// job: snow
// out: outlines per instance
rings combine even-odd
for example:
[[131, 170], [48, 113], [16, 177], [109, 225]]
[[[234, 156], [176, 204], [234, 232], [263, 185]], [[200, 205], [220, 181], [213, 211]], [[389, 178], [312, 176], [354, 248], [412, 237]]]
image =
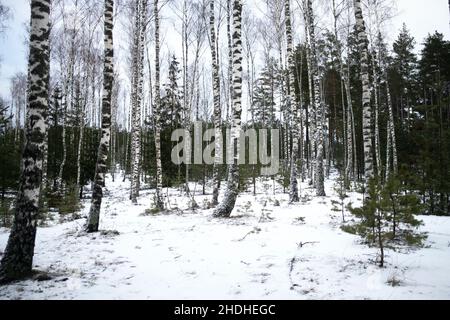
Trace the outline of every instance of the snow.
[[[420, 228], [429, 234], [425, 247], [420, 249], [387, 250], [387, 266], [381, 270], [376, 264], [377, 250], [361, 243], [360, 238], [342, 231], [340, 213], [331, 211], [331, 201], [337, 199], [333, 192], [333, 180], [326, 180], [327, 197], [314, 198], [314, 191], [305, 184], [301, 184], [302, 195], [309, 200], [297, 205], [288, 205], [288, 196], [277, 187], [277, 194], [273, 196], [273, 180], [258, 181], [257, 196], [247, 193], [239, 195], [237, 206], [231, 219], [212, 219], [213, 209], [186, 210], [188, 200], [176, 189], [167, 190], [172, 210], [168, 213], [153, 215], [142, 215], [150, 206], [154, 190], [143, 190], [136, 206], [129, 201], [129, 183], [117, 178], [114, 183], [108, 176], [106, 196], [103, 203], [100, 226], [103, 233], [87, 234], [83, 232], [84, 219], [61, 223], [55, 223], [38, 229], [35, 256], [35, 268], [50, 273], [54, 279], [42, 282], [27, 280], [0, 287], [0, 299], [450, 299], [450, 218], [421, 216], [425, 226]], [[2, 228], [0, 232], [0, 251], [6, 246], [9, 230]], [[202, 209], [212, 195], [202, 196], [197, 190], [196, 200]], [[85, 200], [82, 214], [87, 215], [89, 208], [89, 200]], [[260, 219], [265, 202], [265, 211], [271, 219]], [[361, 196], [355, 193], [350, 198], [356, 204]], [[396, 287], [388, 283], [393, 280], [400, 282]], [[275, 207], [275, 198], [281, 203]]]

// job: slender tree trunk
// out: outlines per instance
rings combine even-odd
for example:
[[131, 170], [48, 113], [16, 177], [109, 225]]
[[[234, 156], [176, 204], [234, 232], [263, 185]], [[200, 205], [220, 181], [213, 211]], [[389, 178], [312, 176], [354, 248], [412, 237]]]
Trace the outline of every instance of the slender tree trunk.
[[4, 254], [1, 261], [0, 270], [0, 283], [5, 283], [28, 276], [32, 273], [32, 268], [39, 209], [38, 205], [40, 196], [47, 127], [47, 116], [49, 89], [50, 52], [49, 45], [50, 19], [50, 0], [31, 0], [30, 50], [29, 54], [28, 83], [27, 120], [25, 126], [25, 145], [22, 157], [23, 170], [20, 180], [20, 185], [16, 200], [14, 221]]
[[[78, 143], [77, 158], [77, 179], [76, 183], [78, 194], [80, 194], [80, 199], [82, 194], [82, 192], [81, 191], [83, 187], [81, 184], [81, 163], [83, 148], [84, 133], [85, 125], [85, 121], [86, 103], [87, 99], [83, 99], [79, 117], [80, 117], [80, 127], [79, 129], [80, 131]], [[87, 83], [88, 78], [87, 73], [85, 74], [83, 81], [83, 92], [85, 92], [88, 88]]]
[[295, 68], [294, 60], [293, 43], [292, 29], [290, 5], [290, 0], [285, 0], [285, 22], [287, 46], [287, 55], [288, 67], [289, 83], [287, 93], [287, 99], [291, 109], [293, 123], [291, 127], [293, 143], [292, 146], [290, 176], [290, 186], [289, 199], [291, 203], [299, 202], [298, 181], [298, 165], [299, 143], [299, 124], [298, 105], [295, 98], [295, 76], [294, 72]]
[[229, 100], [227, 104], [228, 105], [227, 109], [226, 122], [230, 122], [230, 115], [229, 113], [233, 107], [233, 94], [234, 90], [233, 85], [233, 43], [231, 27], [232, 19], [232, 0], [227, 0], [227, 29], [228, 51], [228, 70]]
[[316, 133], [315, 138], [317, 145], [317, 151], [315, 167], [315, 183], [317, 196], [325, 196], [324, 183], [324, 169], [323, 165], [324, 153], [324, 130], [323, 126], [325, 117], [323, 113], [324, 107], [322, 100], [320, 82], [320, 78], [318, 66], [314, 25], [314, 15], [311, 0], [307, 0], [307, 21], [309, 33], [311, 52], [313, 86], [314, 88], [314, 100], [316, 115]]
[[[397, 155], [396, 134], [395, 125], [391, 94], [390, 92], [389, 83], [386, 72], [384, 72], [386, 88], [386, 92], [388, 105], [389, 120], [388, 118], [388, 138], [390, 143], [386, 146], [390, 149], [387, 155], [386, 162], [390, 164], [391, 159], [390, 158], [390, 150], [392, 150], [392, 169], [395, 176], [398, 172], [398, 160]], [[389, 175], [391, 170], [386, 169], [386, 179]]]
[[239, 176], [239, 142], [241, 127], [242, 101], [242, 49], [241, 30], [242, 12], [243, 0], [234, 0], [233, 15], [233, 71], [233, 118], [231, 130], [231, 144], [233, 147], [233, 164], [229, 164], [229, 170], [227, 187], [224, 198], [213, 214], [217, 217], [228, 217], [230, 216], [235, 205], [238, 194]]
[[141, 7], [140, 22], [139, 31], [138, 64], [137, 94], [136, 96], [139, 113], [136, 120], [138, 127], [137, 139], [139, 144], [138, 149], [140, 154], [136, 154], [136, 162], [137, 168], [134, 168], [135, 172], [137, 171], [137, 195], [139, 195], [140, 185], [141, 179], [140, 179], [142, 170], [141, 170], [144, 159], [144, 155], [141, 150], [143, 149], [142, 136], [143, 132], [142, 127], [141, 114], [142, 116], [142, 107], [144, 103], [143, 84], [144, 86], [144, 63], [145, 47], [147, 20], [148, 4], [148, 0], [142, 0]]
[[215, 5], [214, 7], [215, 0], [210, 0], [210, 41], [212, 61], [212, 75], [213, 85], [214, 107], [214, 116], [215, 138], [215, 153], [214, 157], [213, 180], [213, 192], [212, 205], [215, 206], [218, 204], [218, 200], [220, 184], [220, 172], [219, 172], [221, 161], [222, 145], [221, 140], [222, 133], [221, 132], [221, 116], [220, 93], [220, 79], [219, 75], [220, 73], [216, 48], [217, 44], [216, 43], [215, 16]]
[[135, 9], [135, 20], [134, 22], [132, 64], [132, 93], [131, 97], [132, 103], [132, 120], [131, 143], [131, 200], [133, 204], [137, 204], [137, 197], [139, 196], [140, 174], [141, 143], [141, 95], [142, 89], [141, 76], [142, 62], [141, 55], [143, 43], [143, 32], [142, 27], [145, 22], [145, 18], [144, 16], [146, 9], [144, 6], [143, 0], [136, 0]]
[[373, 159], [373, 145], [372, 140], [374, 136], [372, 126], [371, 96], [370, 89], [369, 66], [368, 43], [368, 39], [362, 9], [361, 0], [354, 0], [354, 9], [360, 54], [361, 74], [362, 82], [363, 126], [364, 161], [364, 172], [366, 183], [374, 176]]
[[309, 170], [309, 175], [311, 180], [311, 184], [315, 183], [314, 169], [316, 161], [316, 147], [317, 143], [315, 137], [316, 139], [316, 111], [314, 102], [313, 74], [311, 51], [311, 41], [309, 33], [309, 29], [307, 13], [307, 7], [305, 4], [305, 14], [304, 12], [305, 26], [306, 48], [308, 79], [309, 101], [308, 120], [309, 118], [309, 147], [310, 151]]
[[114, 72], [113, 60], [114, 58], [113, 33], [113, 22], [114, 0], [105, 0], [104, 23], [104, 49], [105, 53], [104, 57], [103, 86], [102, 109], [102, 133], [99, 148], [94, 181], [92, 198], [87, 227], [87, 232], [97, 232], [99, 227], [99, 220], [103, 194], [103, 187], [105, 187], [105, 177], [108, 169], [107, 166], [108, 155], [110, 146], [111, 126], [111, 107]]
[[63, 173], [67, 157], [67, 150], [66, 135], [66, 131], [67, 109], [67, 102], [68, 104], [67, 94], [66, 94], [64, 103], [62, 119], [62, 142], [63, 156], [59, 168], [58, 176], [56, 188], [57, 188], [56, 192], [61, 193], [62, 193], [63, 179]]
[[375, 155], [377, 171], [379, 177], [382, 177], [383, 167], [381, 159], [381, 144], [380, 140], [379, 119], [379, 85], [380, 81], [379, 78], [379, 74], [376, 67], [380, 65], [379, 53], [378, 49], [377, 51], [373, 50], [374, 53], [372, 61], [373, 84], [374, 100], [374, 109], [375, 115], [374, 120], [375, 124], [374, 128], [375, 140]]
[[159, 13], [158, 0], [154, 0], [154, 8], [155, 30], [155, 113], [155, 139], [156, 161], [156, 179], [155, 202], [155, 207], [163, 211], [164, 207], [164, 203], [162, 197], [162, 174], [161, 151], [161, 107], [160, 84], [160, 32]]
[[354, 135], [354, 127], [353, 122], [354, 124], [353, 113], [353, 104], [351, 94], [349, 81], [348, 76], [345, 76], [344, 84], [346, 93], [347, 103], [347, 138], [346, 142], [347, 146], [347, 160], [346, 173], [346, 177], [352, 180], [356, 179], [355, 171], [354, 154], [357, 151], [354, 147], [353, 139]]

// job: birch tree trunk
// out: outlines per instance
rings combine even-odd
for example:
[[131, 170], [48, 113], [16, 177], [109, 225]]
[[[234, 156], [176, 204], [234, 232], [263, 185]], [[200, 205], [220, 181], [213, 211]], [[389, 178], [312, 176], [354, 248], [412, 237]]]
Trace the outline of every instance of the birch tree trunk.
[[155, 139], [156, 161], [156, 177], [155, 204], [156, 208], [163, 210], [164, 208], [164, 203], [162, 197], [162, 174], [161, 151], [161, 104], [160, 81], [160, 30], [159, 15], [158, 0], [154, 0], [154, 8], [155, 30], [155, 108], [154, 112], [155, 120]]
[[103, 187], [105, 187], [105, 176], [108, 170], [107, 163], [110, 145], [111, 127], [111, 106], [114, 72], [113, 60], [114, 58], [113, 33], [113, 16], [114, 0], [105, 0], [104, 25], [104, 48], [105, 54], [104, 58], [103, 83], [102, 112], [102, 133], [99, 147], [93, 187], [93, 191], [91, 204], [87, 226], [87, 232], [97, 232], [99, 227], [99, 220], [103, 194]]
[[210, 0], [210, 41], [212, 61], [212, 72], [214, 104], [214, 116], [215, 138], [215, 153], [214, 157], [213, 180], [213, 192], [212, 205], [215, 206], [218, 204], [218, 200], [220, 185], [220, 172], [219, 172], [221, 161], [221, 152], [222, 154], [221, 145], [221, 138], [222, 134], [221, 129], [221, 116], [220, 93], [220, 79], [219, 75], [220, 73], [216, 48], [217, 46], [215, 24], [215, 0]]
[[372, 61], [373, 84], [374, 102], [374, 109], [375, 115], [374, 120], [375, 124], [374, 128], [375, 142], [375, 157], [378, 176], [382, 178], [383, 165], [381, 159], [381, 153], [379, 123], [379, 75], [376, 67], [380, 65], [379, 60], [379, 52], [374, 50], [374, 57]]
[[[352, 101], [349, 78], [346, 74], [342, 55], [342, 46], [339, 40], [338, 29], [337, 25], [339, 14], [337, 10], [336, 1], [334, 0], [332, 2], [334, 21], [334, 32], [336, 44], [336, 48], [338, 55], [339, 67], [339, 71], [341, 79], [341, 93], [342, 97], [343, 119], [343, 135], [344, 155], [345, 157], [344, 175], [347, 182], [353, 179], [353, 156], [352, 127]], [[345, 105], [345, 100], [347, 100], [347, 105]]]
[[354, 8], [360, 55], [360, 56], [362, 87], [362, 97], [363, 131], [364, 159], [364, 172], [366, 183], [374, 176], [373, 159], [373, 145], [372, 140], [374, 136], [372, 126], [371, 95], [370, 90], [369, 67], [368, 44], [368, 40], [365, 23], [362, 10], [361, 0], [354, 0]]
[[317, 196], [325, 196], [324, 183], [324, 169], [323, 165], [324, 155], [324, 135], [323, 130], [324, 116], [323, 112], [324, 108], [322, 101], [320, 78], [318, 67], [314, 22], [314, 15], [311, 0], [307, 0], [306, 3], [307, 17], [307, 21], [309, 33], [311, 52], [311, 65], [313, 82], [314, 92], [314, 101], [316, 116], [315, 140], [317, 145], [317, 150], [315, 168], [315, 183]]
[[131, 143], [131, 195], [130, 197], [133, 204], [137, 204], [137, 198], [139, 195], [139, 182], [140, 176], [139, 169], [139, 165], [141, 154], [141, 106], [140, 99], [141, 95], [140, 91], [141, 60], [140, 54], [141, 50], [141, 40], [142, 22], [141, 22], [144, 9], [142, 0], [136, 0], [135, 6], [135, 10], [133, 38], [132, 67], [132, 90], [131, 94], [132, 108], [132, 120]]
[[292, 29], [290, 5], [290, 0], [285, 0], [285, 26], [286, 30], [287, 52], [288, 69], [289, 83], [286, 97], [290, 106], [290, 109], [292, 113], [292, 124], [291, 128], [292, 134], [292, 150], [291, 154], [290, 183], [289, 199], [291, 203], [299, 202], [298, 181], [298, 165], [299, 143], [299, 123], [298, 106], [295, 97], [295, 76], [294, 72], [295, 68], [294, 60], [293, 43]]
[[63, 155], [61, 163], [60, 163], [58, 175], [56, 188], [55, 192], [62, 193], [63, 178], [63, 173], [66, 161], [67, 155], [66, 131], [67, 109], [67, 105], [68, 101], [67, 97], [67, 93], [66, 92], [63, 110], [62, 121], [62, 143]]
[[306, 49], [307, 68], [308, 76], [309, 103], [308, 117], [309, 145], [309, 169], [308, 167], [309, 175], [311, 180], [311, 184], [314, 184], [315, 179], [314, 174], [314, 165], [316, 157], [316, 143], [315, 139], [316, 131], [316, 111], [313, 102], [314, 98], [312, 74], [311, 45], [309, 33], [308, 19], [307, 14], [307, 6], [305, 5], [304, 13], [305, 25]]
[[[386, 164], [386, 180], [388, 179], [392, 169], [394, 174], [395, 176], [398, 172], [398, 162], [397, 153], [396, 138], [396, 134], [394, 118], [392, 100], [386, 71], [384, 70], [383, 75], [384, 73], [384, 81], [386, 86], [386, 90], [388, 110], [388, 124], [387, 131], [388, 129]], [[392, 153], [392, 168], [391, 167], [391, 151]]]
[[25, 136], [26, 140], [22, 158], [22, 171], [19, 190], [17, 194], [14, 217], [14, 221], [4, 254], [1, 261], [0, 270], [0, 283], [5, 283], [28, 276], [32, 273], [32, 267], [38, 218], [41, 187], [47, 128], [47, 116], [49, 89], [50, 52], [49, 45], [50, 21], [50, 0], [31, 0], [30, 50], [29, 54], [27, 112], [27, 119], [25, 127]]
[[231, 144], [233, 147], [233, 163], [229, 165], [229, 169], [227, 187], [224, 198], [215, 211], [213, 216], [220, 217], [228, 217], [230, 216], [235, 205], [238, 193], [239, 177], [239, 142], [241, 127], [242, 101], [242, 49], [241, 30], [242, 12], [243, 0], [234, 0], [233, 15], [233, 71], [233, 114], [231, 130]]

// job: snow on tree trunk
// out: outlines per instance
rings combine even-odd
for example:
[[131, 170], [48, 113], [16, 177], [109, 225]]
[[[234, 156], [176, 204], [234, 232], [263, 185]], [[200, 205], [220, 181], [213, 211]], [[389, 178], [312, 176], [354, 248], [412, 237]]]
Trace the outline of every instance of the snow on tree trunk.
[[228, 52], [228, 83], [229, 99], [227, 105], [226, 122], [229, 123], [230, 121], [230, 115], [229, 113], [232, 108], [233, 100], [233, 44], [232, 33], [231, 29], [232, 17], [232, 0], [227, 0], [227, 30]]
[[351, 95], [350, 84], [348, 75], [346, 75], [344, 81], [345, 90], [346, 94], [347, 102], [347, 136], [346, 140], [347, 148], [347, 159], [346, 172], [345, 176], [351, 180], [356, 179], [356, 175], [354, 173], [354, 167], [355, 165], [353, 160], [354, 158], [354, 152], [356, 151], [353, 146], [353, 138], [354, 132], [353, 127], [353, 104]]
[[155, 139], [156, 161], [156, 178], [155, 203], [155, 207], [161, 210], [165, 209], [164, 208], [164, 203], [162, 197], [162, 174], [161, 151], [161, 103], [160, 80], [160, 30], [159, 15], [158, 0], [154, 0], [154, 5], [155, 33], [155, 108], [154, 112], [155, 122]]
[[140, 0], [136, 0], [135, 10], [133, 40], [132, 67], [132, 92], [131, 96], [132, 102], [132, 120], [131, 143], [132, 154], [131, 159], [131, 197], [132, 203], [136, 204], [139, 193], [141, 146], [141, 109], [142, 85], [143, 53], [143, 40], [144, 36], [143, 29], [145, 25], [146, 5], [144, 7], [144, 1]]
[[233, 147], [233, 163], [229, 165], [229, 169], [227, 185], [224, 198], [215, 211], [213, 216], [220, 217], [228, 217], [230, 216], [235, 205], [238, 193], [239, 177], [239, 168], [238, 164], [239, 160], [239, 140], [241, 128], [242, 100], [242, 51], [241, 28], [242, 11], [243, 1], [241, 0], [234, 0], [233, 15], [233, 71], [233, 99], [231, 137], [231, 144]]
[[379, 119], [379, 74], [376, 67], [380, 65], [379, 58], [379, 53], [377, 49], [376, 53], [373, 49], [374, 54], [373, 55], [372, 64], [373, 82], [374, 104], [374, 109], [375, 115], [374, 119], [375, 125], [374, 129], [375, 139], [375, 157], [378, 176], [382, 178], [383, 165], [381, 159], [381, 144], [380, 140]]
[[317, 196], [325, 196], [324, 183], [324, 168], [323, 164], [324, 154], [324, 130], [323, 126], [324, 120], [324, 107], [322, 102], [322, 98], [320, 84], [320, 79], [315, 37], [314, 16], [311, 0], [307, 0], [307, 4], [306, 8], [307, 12], [307, 21], [309, 33], [311, 52], [311, 65], [313, 82], [314, 92], [314, 101], [316, 116], [316, 130], [315, 139], [317, 146], [317, 151], [315, 165], [315, 183]]
[[292, 124], [291, 128], [292, 132], [292, 143], [290, 179], [290, 185], [289, 198], [291, 203], [299, 202], [298, 181], [298, 164], [299, 142], [299, 123], [298, 106], [295, 100], [295, 76], [294, 72], [295, 68], [294, 61], [293, 43], [292, 28], [290, 6], [290, 0], [285, 0], [285, 22], [287, 46], [287, 58], [288, 64], [289, 84], [286, 97], [292, 114]]
[[105, 176], [108, 170], [107, 165], [108, 155], [110, 146], [111, 126], [111, 106], [114, 72], [113, 61], [114, 57], [113, 34], [113, 16], [114, 0], [105, 0], [104, 23], [104, 56], [103, 85], [102, 108], [102, 133], [98, 151], [98, 155], [93, 186], [92, 198], [87, 227], [87, 232], [98, 232], [100, 213], [103, 195], [103, 187], [105, 187]]
[[63, 156], [59, 168], [58, 176], [57, 180], [56, 189], [55, 191], [59, 193], [62, 192], [63, 180], [63, 173], [67, 157], [67, 150], [66, 135], [66, 131], [67, 109], [67, 105], [68, 101], [66, 93], [64, 103], [62, 119], [62, 137], [61, 135], [62, 141]]
[[390, 173], [390, 168], [391, 170], [390, 164], [391, 150], [392, 152], [392, 167], [394, 175], [398, 173], [398, 161], [397, 154], [396, 137], [394, 117], [393, 110], [392, 99], [389, 86], [389, 82], [387, 76], [386, 71], [383, 71], [385, 77], [384, 81], [386, 86], [386, 90], [388, 109], [388, 141], [387, 145], [386, 168], [386, 178], [388, 178]]
[[369, 68], [368, 40], [365, 23], [362, 10], [361, 0], [354, 0], [354, 9], [356, 24], [356, 28], [358, 36], [358, 42], [360, 54], [361, 75], [362, 83], [362, 99], [363, 131], [364, 161], [364, 172], [366, 183], [374, 176], [373, 159], [373, 145], [372, 140], [374, 136], [372, 126], [371, 95], [370, 89]]
[[[81, 170], [82, 172], [81, 163], [82, 155], [85, 124], [86, 102], [87, 99], [83, 99], [79, 117], [80, 117], [80, 125], [79, 129], [80, 131], [78, 143], [77, 158], [77, 179], [76, 183], [78, 194], [83, 187], [81, 184]], [[88, 77], [87, 72], [83, 78], [83, 83], [82, 92], [87, 92], [88, 88]], [[84, 58], [86, 63], [88, 53], [86, 49]]]
[[214, 115], [215, 139], [215, 153], [214, 157], [213, 180], [213, 192], [212, 205], [216, 206], [218, 203], [218, 199], [220, 184], [220, 171], [219, 173], [222, 149], [221, 151], [221, 116], [220, 93], [220, 79], [219, 75], [220, 73], [216, 48], [217, 44], [216, 43], [215, 16], [215, 6], [214, 4], [215, 0], [210, 0], [210, 41], [212, 61], [212, 77], [213, 83]]
[[312, 72], [311, 48], [309, 32], [308, 19], [307, 14], [306, 3], [304, 13], [305, 25], [306, 49], [307, 68], [308, 74], [309, 105], [308, 119], [309, 127], [309, 168], [308, 168], [310, 180], [313, 185], [315, 180], [314, 173], [314, 165], [316, 157], [316, 143], [315, 139], [316, 131], [316, 112], [313, 101], [314, 97], [313, 87]]
[[49, 89], [50, 52], [49, 48], [50, 12], [50, 0], [31, 0], [30, 52], [29, 52], [27, 117], [25, 127], [25, 144], [22, 157], [22, 171], [19, 190], [17, 194], [14, 216], [14, 221], [4, 254], [1, 261], [0, 272], [0, 284], [25, 277], [31, 274], [35, 243], [43, 168], [47, 126], [47, 116]]

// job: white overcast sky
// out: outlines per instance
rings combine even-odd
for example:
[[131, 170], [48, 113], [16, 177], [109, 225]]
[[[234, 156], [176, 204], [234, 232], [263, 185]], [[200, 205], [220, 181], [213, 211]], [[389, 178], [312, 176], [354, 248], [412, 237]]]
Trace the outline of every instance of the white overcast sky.
[[[436, 30], [444, 34], [446, 39], [450, 41], [450, 33], [448, 0], [396, 0], [397, 6], [397, 15], [392, 21], [389, 35], [387, 40], [390, 42], [395, 38], [404, 21], [417, 41], [417, 46], [416, 50], [420, 50], [420, 46], [427, 34], [432, 33]], [[25, 73], [26, 69], [25, 46], [24, 47], [25, 34], [25, 25], [28, 24], [29, 16], [29, 0], [4, 0], [4, 3], [11, 8], [13, 15], [13, 19], [8, 22], [9, 27], [5, 33], [0, 36], [0, 96], [9, 99], [9, 84], [11, 76], [20, 71]]]

